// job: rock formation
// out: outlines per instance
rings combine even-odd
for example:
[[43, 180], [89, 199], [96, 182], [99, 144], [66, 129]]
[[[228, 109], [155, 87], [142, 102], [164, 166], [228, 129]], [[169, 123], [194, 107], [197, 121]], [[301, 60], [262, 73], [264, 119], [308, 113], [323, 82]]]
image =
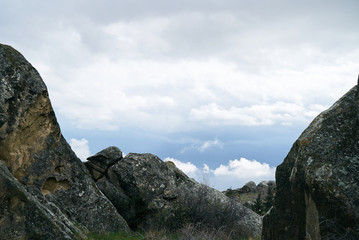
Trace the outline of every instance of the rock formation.
[[89, 158], [87, 163], [85, 163], [101, 191], [108, 197], [120, 213], [128, 222], [132, 228], [141, 227], [157, 227], [173, 229], [178, 228], [187, 223], [201, 223], [213, 227], [217, 227], [229, 225], [233, 228], [253, 236], [260, 234], [261, 228], [261, 219], [258, 215], [239, 203], [231, 200], [222, 193], [209, 187], [196, 182], [188, 177], [171, 162], [164, 162], [157, 157], [151, 154], [140, 154], [130, 153], [122, 159], [122, 152], [114, 147], [110, 147]]
[[261, 200], [264, 201], [267, 196], [268, 192], [268, 190], [270, 187], [273, 195], [275, 194], [276, 185], [274, 181], [263, 181], [256, 185], [256, 183], [252, 181], [251, 181], [247, 183], [241, 188], [233, 189], [228, 189], [222, 193], [229, 197], [237, 201], [246, 206], [248, 206], [252, 205], [260, 193]]
[[105, 232], [128, 230], [127, 223], [117, 212], [111, 203], [96, 187], [86, 168], [76, 156], [62, 135], [49, 99], [46, 87], [37, 71], [32, 67], [20, 53], [8, 46], [0, 44], [0, 185], [0, 239], [67, 239], [86, 231]]
[[359, 104], [358, 88], [354, 87], [330, 108], [318, 115], [297, 140], [282, 164], [276, 170], [277, 191], [274, 206], [264, 218], [262, 240], [299, 239], [359, 239]]

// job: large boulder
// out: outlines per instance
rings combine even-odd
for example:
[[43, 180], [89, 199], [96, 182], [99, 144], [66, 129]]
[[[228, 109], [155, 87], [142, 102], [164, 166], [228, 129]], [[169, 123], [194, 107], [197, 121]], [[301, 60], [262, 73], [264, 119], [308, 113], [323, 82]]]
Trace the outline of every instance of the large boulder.
[[[84, 231], [105, 232], [128, 230], [127, 224], [107, 198], [98, 190], [86, 168], [76, 156], [62, 135], [49, 99], [46, 87], [39, 74], [21, 54], [9, 46], [0, 44], [0, 159], [7, 167], [17, 183], [17, 188], [25, 196], [32, 195], [34, 201], [37, 199], [43, 201], [43, 205], [56, 206], [55, 208], [47, 210], [61, 221], [60, 217]], [[4, 213], [0, 212], [0, 232], [10, 231], [7, 222], [3, 221]], [[11, 212], [11, 205], [5, 219], [14, 218], [19, 213]], [[2, 198], [0, 205], [10, 204]], [[54, 213], [55, 209], [61, 213]], [[23, 209], [29, 209], [26, 205]], [[24, 211], [24, 215], [29, 214]], [[22, 189], [19, 184], [23, 185]]]
[[[172, 230], [183, 226], [188, 223], [200, 224], [214, 228], [226, 227], [236, 230], [240, 234], [255, 236], [260, 235], [261, 229], [261, 217], [239, 203], [231, 200], [222, 193], [205, 185], [199, 183], [187, 176], [181, 171], [171, 162], [164, 162], [156, 156], [149, 154], [139, 154], [131, 153], [121, 159], [119, 156], [117, 162], [108, 168], [102, 178], [98, 178], [98, 174], [93, 176], [98, 186], [101, 190], [112, 202], [119, 212], [128, 222], [131, 228], [165, 228]], [[89, 168], [90, 172], [95, 172], [91, 168], [96, 162], [92, 162], [97, 158], [91, 157], [88, 162], [94, 164], [85, 164]], [[107, 150], [103, 150], [101, 154], [105, 154]]]
[[276, 170], [277, 191], [274, 206], [264, 218], [262, 239], [266, 240], [297, 239], [359, 239], [359, 104], [358, 87], [354, 87], [330, 108], [319, 115], [314, 120], [293, 145], [289, 153], [282, 164]]

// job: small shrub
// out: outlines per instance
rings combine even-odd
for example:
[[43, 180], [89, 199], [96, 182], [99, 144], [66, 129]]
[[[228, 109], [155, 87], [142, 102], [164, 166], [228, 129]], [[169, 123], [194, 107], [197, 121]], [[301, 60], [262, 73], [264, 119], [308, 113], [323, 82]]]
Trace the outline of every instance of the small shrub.
[[264, 210], [264, 214], [269, 211], [269, 210], [273, 205], [274, 193], [273, 195], [272, 185], [270, 185], [268, 186], [267, 195], [264, 200], [264, 206], [263, 204]]
[[255, 201], [251, 206], [251, 209], [255, 212], [260, 215], [262, 215], [266, 212], [265, 211], [261, 198], [261, 194], [258, 194], [258, 195]]

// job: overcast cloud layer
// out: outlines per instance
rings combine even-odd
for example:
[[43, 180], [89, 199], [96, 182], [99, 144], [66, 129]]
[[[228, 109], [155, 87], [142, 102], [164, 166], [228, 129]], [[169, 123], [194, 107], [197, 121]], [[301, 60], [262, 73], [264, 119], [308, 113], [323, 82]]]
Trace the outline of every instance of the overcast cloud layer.
[[[263, 1], [228, 0], [224, 1], [167, 1], [163, 0], [143, 1], [42, 1], [0, 1], [3, 10], [0, 16], [0, 42], [14, 46], [38, 69], [48, 87], [52, 103], [62, 126], [68, 126], [71, 131], [64, 129], [73, 146], [90, 142], [97, 152], [97, 142], [85, 139], [80, 133], [96, 135], [96, 131], [130, 131], [139, 133], [140, 139], [155, 135], [164, 145], [175, 142], [173, 154], [160, 150], [156, 154], [201, 166], [205, 162], [197, 160], [212, 148], [219, 152], [235, 151], [235, 146], [229, 149], [227, 136], [219, 136], [218, 129], [226, 128], [228, 132], [238, 132], [241, 128], [249, 129], [252, 135], [259, 126], [286, 131], [296, 130], [296, 134], [320, 112], [328, 107], [355, 84], [359, 66], [359, 32], [357, 28], [359, 3], [353, 0], [292, 1], [279, 0]], [[234, 159], [259, 159], [263, 157], [239, 155], [244, 151], [238, 151], [237, 156], [229, 159], [212, 160], [210, 167], [213, 173], [223, 165], [229, 167]], [[284, 159], [269, 160], [272, 169]], [[137, 142], [133, 135], [127, 138], [125, 142]], [[269, 139], [273, 137], [264, 134], [256, 139]], [[180, 134], [182, 138], [172, 139], [174, 134]], [[261, 169], [258, 164], [258, 170], [253, 170], [253, 176]], [[187, 154], [196, 151], [198, 156]], [[280, 149], [286, 153], [290, 149]]]

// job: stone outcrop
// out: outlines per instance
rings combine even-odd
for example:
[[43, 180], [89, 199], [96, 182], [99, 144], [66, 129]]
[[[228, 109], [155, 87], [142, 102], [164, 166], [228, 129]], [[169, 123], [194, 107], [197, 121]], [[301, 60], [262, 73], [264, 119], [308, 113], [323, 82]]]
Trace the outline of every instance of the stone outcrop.
[[246, 206], [251, 206], [254, 202], [260, 193], [260, 199], [265, 202], [268, 192], [269, 188], [271, 188], [271, 194], [273, 195], [275, 194], [276, 186], [275, 181], [263, 181], [256, 185], [256, 183], [252, 181], [246, 183], [243, 187], [235, 189], [228, 189], [222, 193], [229, 197], [241, 203]]
[[297, 239], [359, 239], [359, 115], [359, 101], [358, 88], [354, 87], [330, 108], [318, 115], [297, 140], [282, 164], [276, 170], [277, 191], [274, 206], [264, 218], [262, 239], [266, 240]]
[[[45, 239], [65, 239], [85, 231], [106, 232], [128, 230], [127, 224], [107, 198], [102, 194], [94, 183], [86, 168], [76, 156], [62, 135], [49, 99], [46, 87], [37, 71], [26, 60], [20, 53], [8, 46], [0, 44], [0, 151], [2, 190], [14, 188], [8, 192], [1, 192], [0, 201], [1, 208], [0, 213], [0, 239], [27, 239], [29, 235], [47, 232]], [[6, 238], [7, 234], [12, 234], [13, 228], [6, 223], [16, 223], [20, 224], [25, 223], [17, 231], [20, 235], [16, 237]], [[35, 229], [30, 229], [28, 219], [34, 220]], [[24, 211], [23, 216], [18, 214]]]
[[123, 158], [122, 153], [120, 149], [116, 147], [109, 147], [104, 150], [91, 157], [88, 158], [89, 161], [85, 162], [86, 167], [87, 167], [95, 181], [103, 177], [103, 176], [106, 172], [108, 168], [118, 161]]
[[[122, 153], [118, 148], [112, 147], [102, 151], [94, 156], [89, 158], [85, 164], [93, 174], [93, 178], [100, 189], [111, 201], [117, 209], [120, 214], [128, 221], [129, 225], [133, 228], [141, 227], [145, 228], [157, 227], [173, 229], [179, 228], [186, 223], [199, 223], [206, 224], [212, 227], [217, 227], [229, 225], [233, 228], [253, 236], [259, 235], [261, 231], [261, 217], [239, 203], [231, 200], [222, 193], [207, 186], [201, 184], [188, 177], [171, 162], [164, 162], [157, 157], [151, 154], [140, 154], [130, 153], [122, 159]], [[105, 157], [111, 155], [115, 158], [111, 159]]]

